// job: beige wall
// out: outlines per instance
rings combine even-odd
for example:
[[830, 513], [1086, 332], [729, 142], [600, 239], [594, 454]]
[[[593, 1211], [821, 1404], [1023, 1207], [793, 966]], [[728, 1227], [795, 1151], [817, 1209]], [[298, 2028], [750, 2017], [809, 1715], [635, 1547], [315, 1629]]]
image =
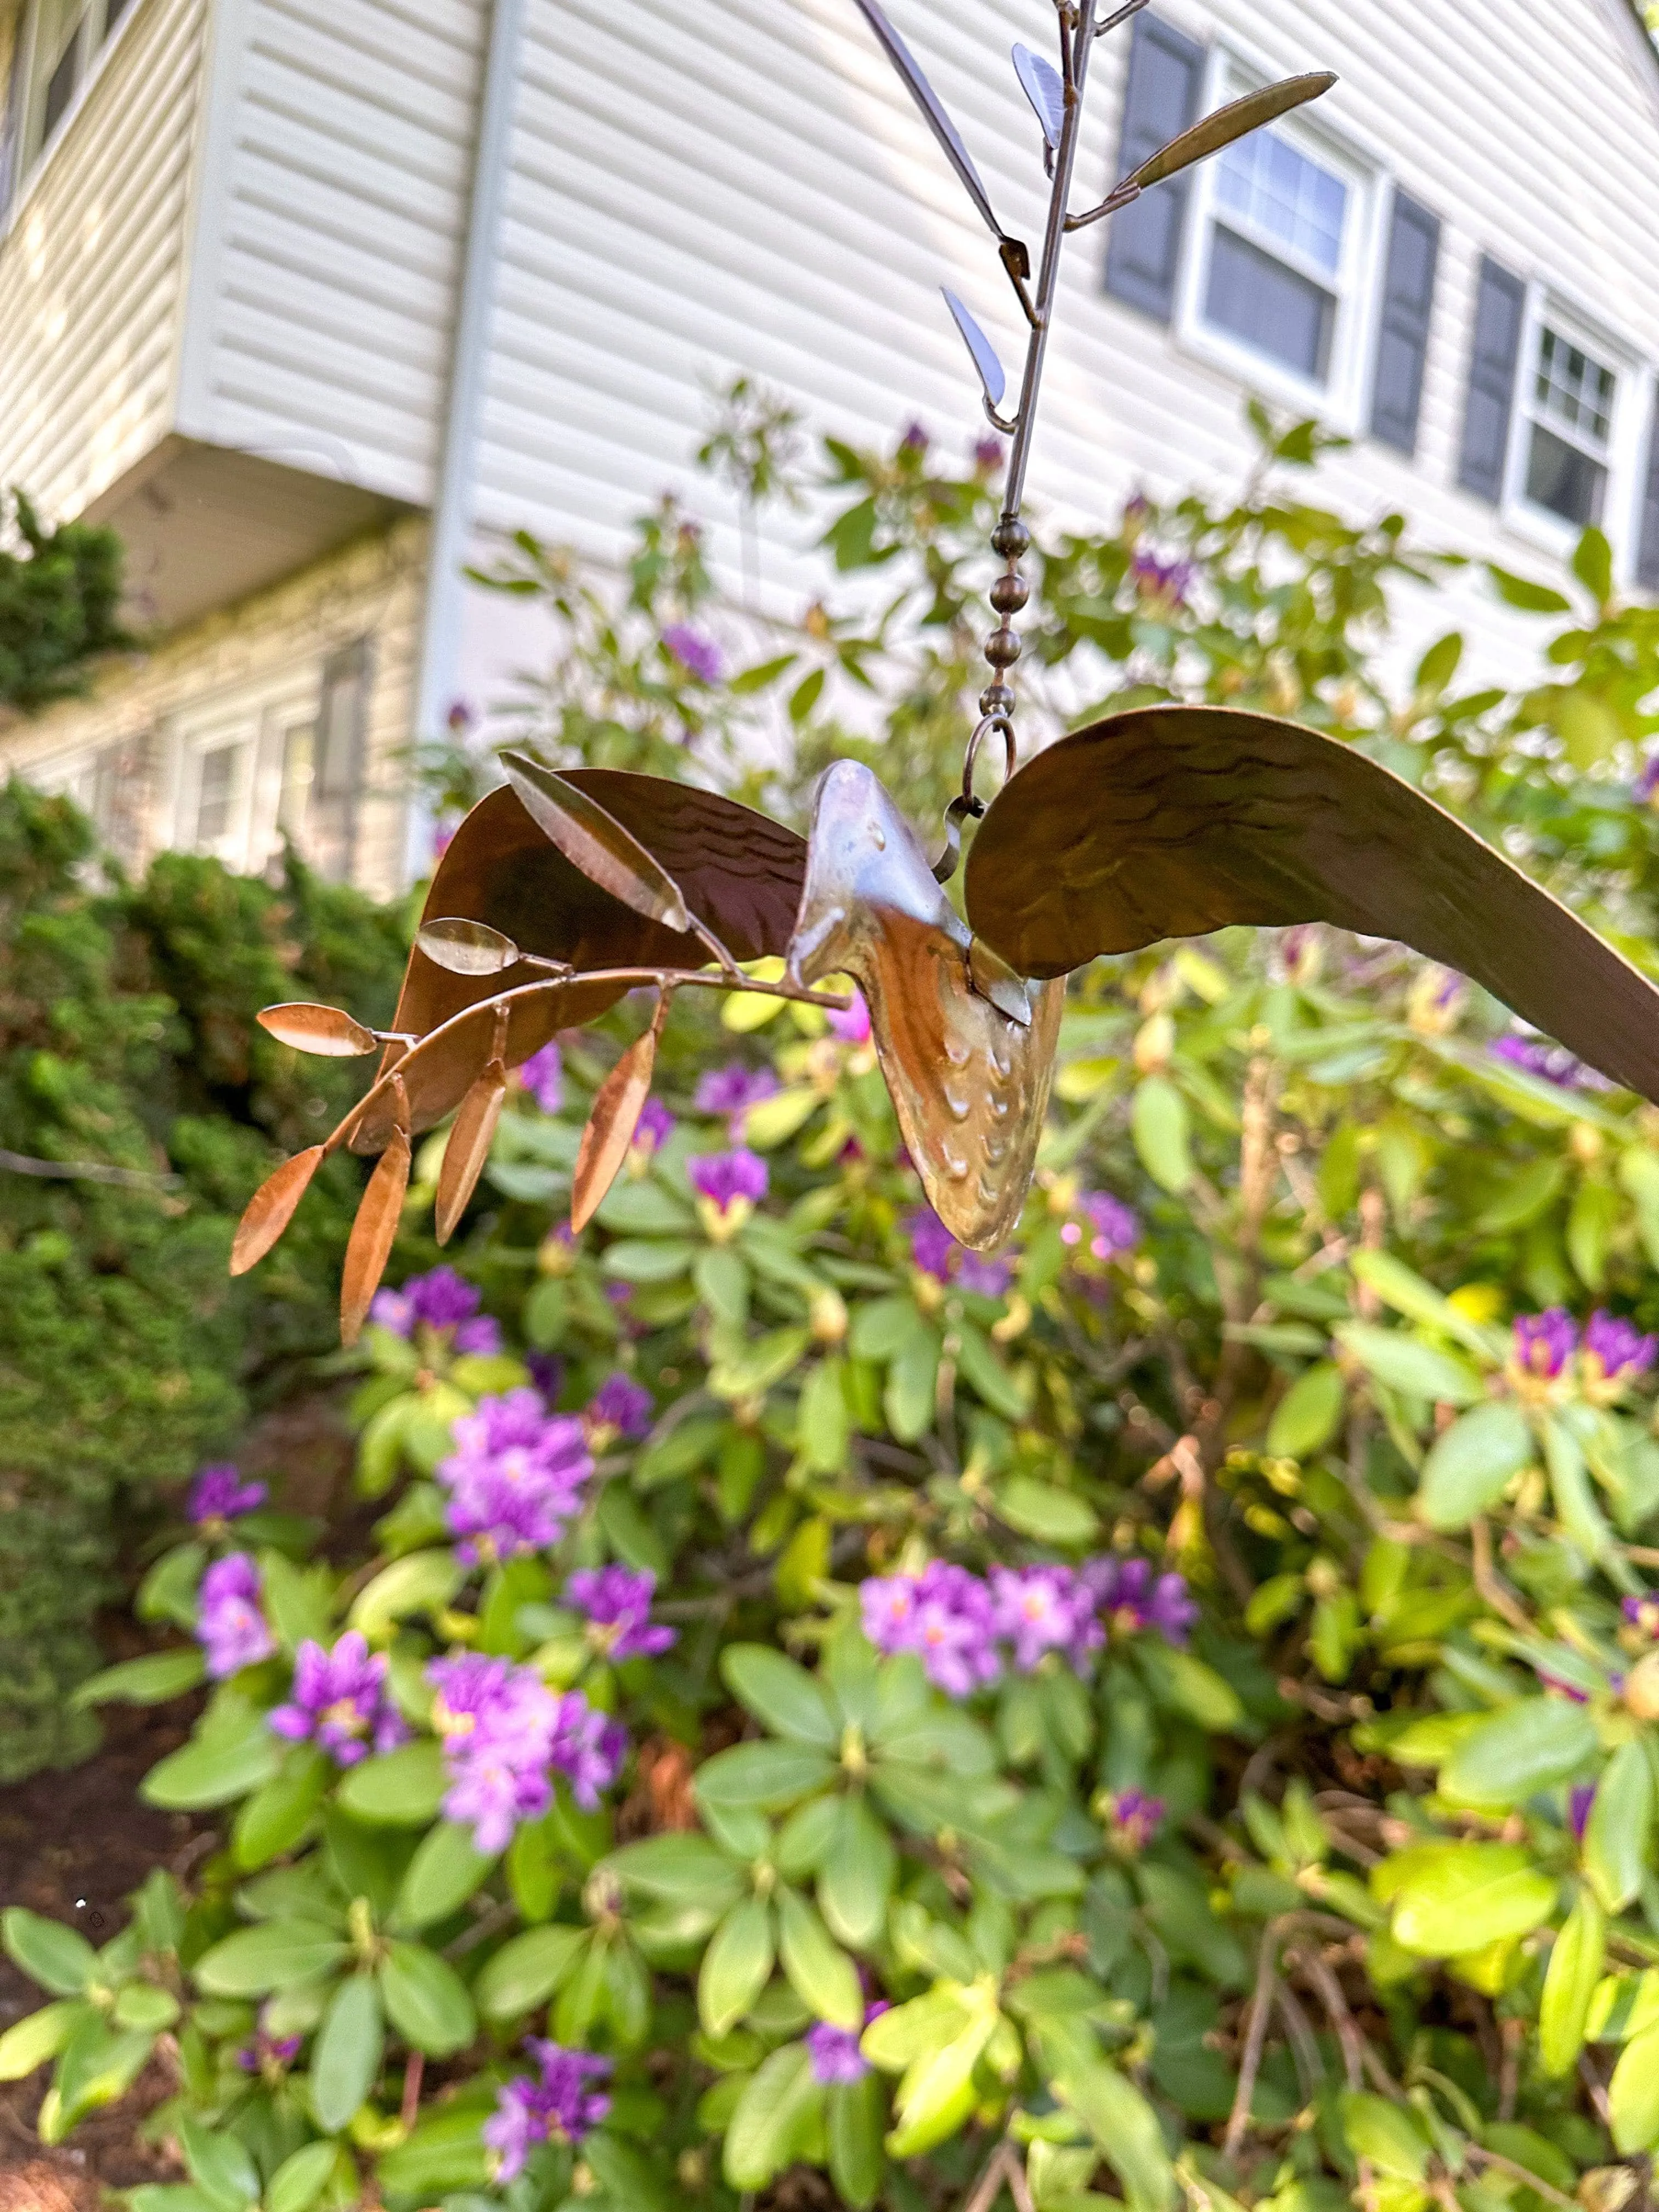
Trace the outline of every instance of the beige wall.
[[89, 699], [64, 703], [37, 718], [0, 727], [0, 773], [15, 769], [93, 803], [100, 760], [105, 774], [96, 793], [135, 860], [166, 844], [191, 842], [191, 748], [222, 728], [259, 729], [279, 709], [300, 720], [314, 706], [322, 666], [330, 656], [366, 637], [371, 645], [363, 732], [364, 789], [359, 810], [353, 879], [376, 896], [391, 896], [402, 886], [406, 764], [397, 756], [410, 739], [425, 573], [426, 524], [412, 520], [384, 534], [361, 540], [272, 589], [179, 632], [147, 659], [109, 665]]

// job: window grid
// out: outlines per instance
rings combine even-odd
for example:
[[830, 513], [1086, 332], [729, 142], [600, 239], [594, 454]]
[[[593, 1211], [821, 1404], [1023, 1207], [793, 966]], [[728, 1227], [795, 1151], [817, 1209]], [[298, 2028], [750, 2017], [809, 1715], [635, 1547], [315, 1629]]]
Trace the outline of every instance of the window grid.
[[1539, 409], [1555, 425], [1564, 426], [1576, 434], [1578, 441], [1604, 453], [1610, 438], [1616, 380], [1613, 372], [1547, 325], [1541, 329], [1534, 391]]
[[1261, 242], [1291, 250], [1328, 278], [1334, 278], [1340, 266], [1349, 195], [1344, 182], [1271, 131], [1261, 131], [1227, 149], [1219, 163], [1217, 188], [1218, 205], [1227, 214], [1243, 218], [1258, 234]]

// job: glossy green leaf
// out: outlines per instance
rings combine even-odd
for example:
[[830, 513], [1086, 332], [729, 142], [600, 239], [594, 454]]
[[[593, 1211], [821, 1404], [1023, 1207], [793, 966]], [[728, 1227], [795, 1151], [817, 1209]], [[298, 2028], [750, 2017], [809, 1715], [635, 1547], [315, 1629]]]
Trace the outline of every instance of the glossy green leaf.
[[399, 1620], [416, 1614], [431, 1613], [447, 1606], [459, 1587], [465, 1572], [447, 1547], [410, 1553], [386, 1567], [366, 1585], [352, 1603], [349, 1623], [374, 1643], [384, 1638]]
[[79, 1685], [69, 1701], [76, 1710], [104, 1703], [124, 1702], [143, 1705], [164, 1703], [198, 1686], [205, 1678], [205, 1658], [198, 1646], [149, 1654], [106, 1668]]
[[732, 2188], [745, 2191], [762, 2190], [796, 2160], [808, 2130], [822, 2105], [823, 2091], [816, 2081], [805, 2047], [795, 2042], [774, 2051], [747, 2083], [726, 2130], [723, 2154], [723, 2174]]
[[1474, 1404], [1485, 1393], [1481, 1375], [1467, 1361], [1398, 1331], [1352, 1322], [1339, 1325], [1334, 1333], [1344, 1347], [1386, 1387], [1405, 1394], [1462, 1407]]
[[1542, 1991], [1539, 2022], [1539, 2051], [1545, 2073], [1562, 2079], [1573, 2073], [1583, 2048], [1590, 2005], [1604, 1968], [1607, 1922], [1603, 1910], [1589, 1891], [1581, 1892], [1553, 1947]]
[[252, 1713], [234, 1728], [222, 1729], [201, 1727], [191, 1741], [151, 1768], [140, 1786], [141, 1794], [149, 1804], [167, 1811], [206, 1810], [227, 1804], [255, 1790], [274, 1777], [283, 1753], [282, 1741], [270, 1731], [262, 1713]]
[[729, 1687], [750, 1713], [775, 1735], [828, 1751], [838, 1744], [842, 1730], [821, 1686], [814, 1677], [780, 1652], [758, 1644], [733, 1644], [722, 1652], [720, 1669]]
[[447, 1786], [441, 1747], [435, 1741], [412, 1743], [382, 1757], [368, 1759], [351, 1768], [343, 1777], [337, 1796], [342, 1808], [361, 1821], [391, 1826], [422, 1826], [437, 1816]]
[[885, 2124], [885, 2099], [880, 2078], [872, 2072], [854, 2083], [833, 2085], [826, 2094], [826, 2129], [831, 2178], [843, 2203], [861, 2211], [876, 2202], [885, 2166], [883, 2137]]
[[1381, 2174], [1394, 2182], [1420, 2182], [1426, 2174], [1431, 2148], [1415, 2114], [1373, 2093], [1350, 2093], [1342, 2097], [1340, 2106], [1344, 2136], [1355, 2158], [1368, 2160]]
[[1194, 1171], [1190, 1139], [1190, 1119], [1185, 1099], [1167, 1077], [1149, 1076], [1138, 1085], [1133, 1103], [1131, 1121], [1133, 1141], [1143, 1165], [1155, 1183], [1177, 1196], [1190, 1184]]
[[1583, 1870], [1602, 1907], [1610, 1914], [1623, 1911], [1638, 1893], [1647, 1866], [1654, 1812], [1653, 1771], [1647, 1752], [1639, 1741], [1622, 1744], [1613, 1753], [1598, 1784], [1586, 1830], [1583, 1849]]
[[58, 2000], [26, 2015], [0, 2035], [0, 2081], [19, 2081], [58, 2056], [88, 2014], [84, 2003], [70, 1999]]
[[697, 1771], [696, 1786], [698, 1796], [706, 1802], [735, 1808], [751, 1808], [761, 1810], [781, 1810], [825, 1784], [836, 1771], [834, 1764], [824, 1753], [808, 1746], [785, 1742], [756, 1742], [739, 1745], [705, 1762]]
[[265, 2212], [310, 2212], [338, 2162], [338, 2151], [333, 2143], [310, 2143], [286, 2158], [272, 2175], [264, 2197]]
[[1176, 2196], [1176, 2179], [1155, 2111], [1139, 2090], [1113, 2066], [1103, 2063], [1066, 2065], [1051, 2083], [1055, 2095], [1084, 2121], [1101, 2151], [1117, 2174], [1131, 2212], [1167, 2212]]
[[590, 1937], [587, 1929], [551, 1925], [533, 1929], [513, 1938], [487, 1962], [472, 1990], [479, 2011], [491, 2021], [511, 2021], [547, 2003], [562, 1986]]
[[606, 1864], [629, 1888], [654, 1899], [720, 1912], [736, 1902], [744, 1887], [742, 1871], [732, 1858], [698, 1835], [664, 1834], [642, 1839], [614, 1853]]
[[793, 1890], [781, 1887], [776, 1895], [779, 1956], [790, 1984], [817, 2018], [849, 2032], [862, 2030], [866, 2002], [852, 1960], [835, 1943], [817, 1911]]
[[371, 2094], [380, 2073], [383, 2043], [383, 2021], [378, 1990], [372, 1977], [359, 1972], [343, 1980], [331, 1998], [313, 2047], [309, 2075], [313, 2104], [319, 2124], [330, 2134], [342, 2130]]
[[1587, 1708], [1559, 1698], [1527, 1698], [1493, 1716], [1462, 1740], [1440, 1771], [1439, 1788], [1454, 1802], [1487, 1808], [1521, 1807], [1537, 1793], [1575, 1778], [1597, 1749], [1599, 1734]]
[[818, 1906], [831, 1933], [854, 1949], [868, 1950], [875, 1945], [885, 1924], [888, 1904], [897, 1875], [897, 1854], [890, 1835], [862, 1796], [848, 1796], [835, 1805], [835, 1827], [817, 1872], [816, 1893]]
[[1273, 1411], [1266, 1439], [1269, 1453], [1301, 1459], [1323, 1449], [1339, 1432], [1346, 1410], [1346, 1388], [1340, 1370], [1332, 1362], [1320, 1362], [1304, 1370]]
[[760, 1899], [751, 1897], [741, 1900], [725, 1917], [710, 1942], [697, 1977], [698, 2013], [706, 2033], [717, 2038], [725, 2035], [744, 2016], [770, 1977], [775, 1956], [774, 1921], [770, 1907]]
[[1475, 1406], [1438, 1437], [1424, 1465], [1418, 1505], [1422, 1516], [1434, 1529], [1459, 1530], [1495, 1506], [1510, 1481], [1537, 1456], [1531, 1431], [1522, 1411], [1510, 1400]]
[[424, 1836], [404, 1875], [393, 1911], [392, 1925], [406, 1932], [422, 1929], [453, 1914], [479, 1888], [495, 1863], [495, 1856], [479, 1853], [474, 1847], [471, 1827], [451, 1821], [443, 1821]]
[[196, 1962], [191, 1974], [203, 1990], [218, 1996], [258, 1996], [325, 1975], [344, 1963], [349, 1948], [332, 1929], [319, 1923], [278, 1919], [239, 1931], [215, 1944]]
[[442, 2057], [465, 2047], [477, 2033], [477, 2016], [467, 1988], [448, 1962], [422, 1945], [394, 1940], [389, 1943], [379, 1971], [380, 1991], [387, 2020], [406, 2042], [429, 2056]]
[[1437, 1856], [1410, 1876], [1394, 1899], [1393, 1936], [1406, 1949], [1429, 1957], [1460, 1957], [1480, 1951], [1506, 1938], [1526, 1935], [1548, 1917], [1555, 1905], [1556, 1883], [1536, 1866], [1523, 1847], [1503, 1844], [1468, 1844]]
[[58, 1996], [75, 1996], [82, 1993], [97, 1975], [97, 1958], [93, 1948], [76, 1929], [20, 1906], [11, 1906], [0, 1915], [0, 1936], [7, 1955], [33, 1980]]

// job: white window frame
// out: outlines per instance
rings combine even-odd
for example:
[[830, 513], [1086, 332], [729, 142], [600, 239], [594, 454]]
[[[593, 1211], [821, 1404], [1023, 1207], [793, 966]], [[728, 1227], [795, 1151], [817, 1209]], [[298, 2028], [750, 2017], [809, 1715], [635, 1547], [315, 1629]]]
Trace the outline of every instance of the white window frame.
[[[1321, 383], [1249, 347], [1205, 319], [1214, 228], [1219, 217], [1217, 161], [1204, 162], [1194, 170], [1188, 229], [1177, 289], [1175, 332], [1182, 350], [1224, 373], [1266, 400], [1319, 420], [1340, 435], [1362, 435], [1369, 394], [1381, 277], [1380, 254], [1387, 178], [1381, 165], [1355, 144], [1302, 113], [1292, 113], [1268, 126], [1308, 158], [1340, 178], [1350, 194], [1341, 258], [1335, 276], [1303, 266], [1280, 243], [1252, 240], [1297, 273], [1308, 275], [1334, 293], [1337, 301], [1328, 380]], [[1233, 47], [1216, 44], [1207, 58], [1203, 109], [1206, 112], [1268, 82], [1273, 74]], [[1234, 221], [1241, 236], [1251, 235]]]
[[[238, 873], [259, 873], [281, 849], [283, 840], [279, 819], [287, 734], [295, 725], [317, 720], [320, 707], [324, 659], [318, 655], [255, 680], [228, 686], [177, 708], [168, 720], [164, 739], [167, 789], [163, 805], [167, 844], [180, 850], [209, 854]], [[231, 822], [223, 836], [204, 846], [196, 836], [203, 763], [207, 755], [233, 743], [245, 745], [247, 753]]]
[[1605, 458], [1607, 479], [1600, 526], [1613, 546], [1615, 577], [1625, 581], [1634, 574], [1645, 413], [1643, 401], [1652, 378], [1638, 351], [1571, 301], [1559, 289], [1536, 279], [1528, 283], [1513, 395], [1502, 514], [1505, 526], [1531, 545], [1559, 560], [1569, 556], [1583, 529], [1531, 500], [1526, 491], [1532, 425], [1538, 418], [1533, 393], [1542, 333], [1548, 327], [1612, 370], [1615, 379], [1612, 420]]
[[[40, 21], [50, 0], [20, 0], [12, 66], [22, 69], [24, 88], [16, 140], [9, 146], [0, 143], [0, 158], [8, 163], [10, 174], [0, 177], [0, 240], [13, 228], [33, 184], [73, 125], [77, 114], [143, 6], [143, 0], [85, 0], [76, 33], [82, 53], [76, 82], [67, 106], [49, 134], [40, 127], [50, 76], [58, 57], [40, 52]], [[106, 29], [111, 7], [121, 9], [113, 27]], [[6, 100], [9, 86], [0, 82], [0, 105]]]

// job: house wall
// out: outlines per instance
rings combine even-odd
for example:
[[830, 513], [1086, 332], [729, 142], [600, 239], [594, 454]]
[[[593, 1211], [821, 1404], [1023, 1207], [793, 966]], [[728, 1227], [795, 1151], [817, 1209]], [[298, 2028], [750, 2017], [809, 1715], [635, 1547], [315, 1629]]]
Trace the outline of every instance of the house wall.
[[[793, 397], [814, 425], [864, 442], [889, 437], [915, 416], [959, 453], [984, 428], [969, 368], [938, 295], [946, 283], [975, 306], [1012, 356], [1016, 319], [988, 240], [850, 0], [530, 0], [495, 308], [477, 519], [484, 530], [524, 526], [614, 556], [630, 519], [665, 486], [679, 485], [725, 526], [714, 547], [731, 573], [738, 566], [730, 503], [690, 468], [714, 381], [749, 370]], [[1411, 463], [1366, 437], [1322, 472], [1319, 495], [1358, 520], [1403, 508], [1425, 539], [1540, 572], [1559, 553], [1455, 488], [1475, 272], [1483, 250], [1565, 289], [1650, 368], [1659, 358], [1659, 279], [1650, 213], [1659, 204], [1659, 74], [1621, 0], [1576, 0], [1551, 33], [1525, 0], [1485, 0], [1478, 9], [1407, 0], [1335, 11], [1320, 0], [1154, 0], [1167, 20], [1194, 38], [1242, 38], [1244, 56], [1275, 75], [1329, 64], [1343, 80], [1319, 110], [1323, 126], [1444, 219], [1419, 452]], [[1233, 486], [1251, 460], [1241, 380], [1103, 292], [1104, 227], [1074, 240], [1031, 489], [1036, 504], [1068, 521], [1101, 523], [1133, 487]], [[1043, 193], [1035, 125], [1007, 62], [1010, 39], [1052, 48], [1050, 0], [887, 0], [891, 13], [954, 114], [1011, 228], [1037, 235]], [[1514, 676], [1534, 632], [1498, 605], [1477, 575], [1404, 618], [1413, 643], [1459, 620], [1486, 667]], [[1078, 204], [1113, 180], [1129, 37], [1123, 33], [1097, 47]], [[784, 520], [766, 550], [775, 601], [786, 605], [807, 580], [803, 526]]]
[[[409, 739], [425, 574], [426, 525], [416, 520], [355, 544], [272, 589], [179, 632], [144, 661], [107, 666], [89, 699], [64, 702], [29, 721], [13, 721], [0, 735], [3, 765], [52, 788], [70, 788], [88, 807], [115, 810], [101, 826], [125, 860], [139, 866], [160, 846], [188, 843], [189, 750], [221, 734], [259, 730], [275, 711], [298, 720], [315, 709], [324, 665], [343, 649], [368, 640], [369, 675], [362, 724], [364, 775], [351, 878], [371, 893], [388, 897], [403, 887], [406, 763], [398, 756]], [[275, 841], [236, 856], [239, 865], [258, 866]], [[117, 771], [100, 783], [100, 763]], [[268, 757], [260, 769], [268, 783], [272, 763]]]
[[168, 427], [185, 264], [190, 170], [201, 91], [206, 0], [131, 0], [132, 19], [123, 23], [50, 156], [15, 204], [0, 246], [0, 485], [22, 484], [49, 518], [75, 514], [158, 444]]
[[178, 426], [187, 435], [249, 452], [416, 504], [429, 503], [434, 487], [469, 192], [485, 9], [483, 0], [214, 0], [220, 35]]

